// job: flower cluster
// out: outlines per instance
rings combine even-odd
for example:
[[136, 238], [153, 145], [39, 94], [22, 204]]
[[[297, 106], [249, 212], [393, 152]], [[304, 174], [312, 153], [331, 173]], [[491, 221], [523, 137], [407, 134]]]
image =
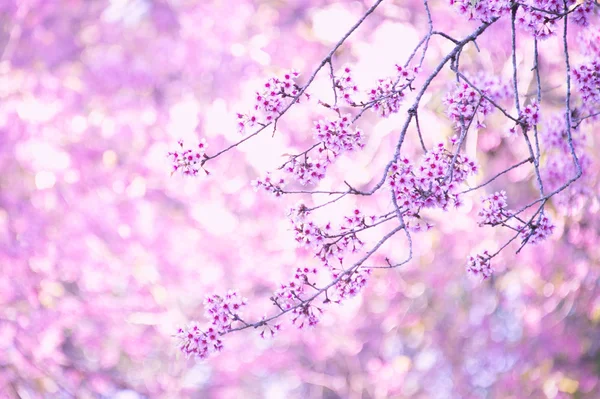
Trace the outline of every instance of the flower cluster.
[[196, 149], [190, 149], [192, 148], [185, 149], [184, 146], [183, 140], [179, 140], [178, 144], [181, 149], [180, 151], [169, 152], [168, 156], [171, 160], [173, 164], [172, 173], [179, 172], [187, 176], [196, 176], [201, 168], [201, 163], [206, 157], [205, 153], [207, 146], [205, 139], [202, 139]]
[[272, 299], [277, 306], [283, 310], [287, 310], [292, 308], [302, 300], [302, 296], [306, 285], [310, 284], [309, 277], [310, 274], [317, 275], [317, 269], [310, 269], [306, 267], [304, 268], [298, 268], [292, 280], [286, 284], [281, 284], [280, 288], [275, 293]]
[[305, 267], [303, 268], [297, 268], [296, 272], [292, 280], [286, 284], [281, 284], [280, 288], [276, 291], [271, 299], [276, 306], [281, 310], [290, 310], [293, 316], [292, 323], [301, 329], [307, 326], [314, 327], [319, 321], [319, 315], [323, 312], [322, 309], [311, 304], [304, 297], [305, 287], [314, 287], [314, 285], [309, 279], [309, 275], [317, 275], [317, 269]]
[[589, 102], [594, 103], [600, 102], [600, 60], [595, 60], [581, 65], [573, 70], [573, 74], [574, 80], [578, 86], [581, 96], [585, 103]]
[[335, 120], [321, 120], [315, 123], [314, 130], [314, 138], [321, 141], [325, 147], [320, 151], [328, 150], [332, 152], [335, 158], [345, 151], [351, 152], [360, 149], [364, 148], [364, 143], [363, 136], [360, 130], [356, 129], [352, 130], [350, 126], [352, 122], [350, 115], [343, 115]]
[[342, 74], [338, 77], [332, 77], [335, 87], [340, 93], [345, 102], [350, 105], [355, 105], [356, 103], [352, 96], [355, 95], [359, 92], [358, 88], [353, 79], [351, 75], [351, 67], [344, 67]]
[[562, 11], [564, 2], [557, 0], [529, 0], [517, 10], [516, 21], [516, 25], [533, 36], [539, 39], [546, 39], [554, 35], [556, 31], [556, 23], [557, 19], [554, 15]]
[[[559, 0], [524, 0], [520, 2], [516, 17], [516, 24], [522, 29], [539, 39], [545, 39], [555, 34], [557, 21], [563, 17], [564, 7], [563, 1]], [[501, 17], [509, 13], [512, 5], [511, 0], [449, 0], [450, 4], [461, 14], [467, 16], [469, 20], [479, 20], [483, 22], [490, 22], [495, 18]], [[585, 0], [579, 4], [574, 0], [567, 0], [568, 6], [577, 6], [571, 13], [570, 18], [576, 25], [585, 26], [589, 25], [589, 19], [593, 10], [594, 0]]]
[[[470, 124], [472, 119], [476, 118], [477, 128], [485, 127], [483, 121], [484, 117], [492, 111], [492, 104], [480, 95], [475, 89], [466, 83], [458, 83], [455, 89], [447, 93], [443, 101], [447, 108], [447, 115], [454, 124], [457, 129], [462, 129]], [[483, 93], [489, 95], [484, 88]]]
[[210, 319], [211, 325], [208, 329], [204, 330], [200, 328], [198, 324], [194, 322], [190, 324], [185, 328], [180, 328], [175, 336], [180, 340], [179, 348], [187, 357], [194, 355], [201, 359], [207, 358], [212, 353], [218, 352], [222, 350], [223, 346], [220, 336], [227, 332], [231, 329], [231, 324], [238, 319], [241, 314], [241, 309], [247, 304], [247, 300], [239, 295], [236, 291], [229, 291], [223, 298], [217, 295], [207, 296], [204, 301], [205, 311], [205, 316]]
[[322, 309], [316, 306], [309, 303], [306, 303], [294, 309], [291, 313], [295, 316], [292, 319], [292, 323], [297, 326], [298, 329], [302, 329], [306, 327], [313, 327], [317, 325], [319, 321], [319, 316], [323, 313]]
[[314, 184], [321, 180], [325, 177], [328, 165], [330, 164], [330, 160], [326, 158], [320, 159], [312, 159], [311, 157], [304, 156], [300, 157], [294, 157], [285, 165], [284, 171], [293, 176], [295, 180], [304, 186], [305, 185]]
[[477, 165], [466, 156], [458, 153], [453, 153], [446, 149], [443, 143], [439, 143], [435, 148], [424, 155], [418, 165], [414, 165], [406, 158], [399, 159], [396, 163], [392, 165], [388, 174], [388, 185], [393, 189], [400, 208], [408, 216], [417, 215], [422, 208], [440, 208], [446, 210], [450, 204], [457, 206], [460, 202], [459, 194], [456, 192], [459, 184], [465, 181], [467, 177], [476, 173], [478, 169]]
[[491, 256], [487, 250], [482, 253], [474, 256], [469, 256], [467, 262], [467, 272], [472, 276], [479, 277], [483, 280], [487, 279], [492, 275], [493, 271], [491, 267]]
[[259, 188], [261, 188], [275, 195], [276, 197], [280, 197], [283, 193], [283, 188], [286, 183], [283, 177], [275, 178], [272, 176], [271, 172], [267, 172], [265, 177], [262, 179], [257, 179], [252, 181], [251, 184], [257, 192]]
[[521, 237], [523, 241], [533, 245], [541, 242], [546, 240], [554, 231], [555, 227], [547, 216], [543, 213], [542, 213], [537, 223], [530, 223], [521, 229]]
[[322, 227], [317, 226], [314, 222], [307, 220], [306, 215], [308, 214], [305, 205], [301, 204], [297, 207], [291, 209], [289, 216], [293, 231], [295, 232], [295, 239], [299, 246], [312, 249], [317, 257], [321, 260], [322, 264], [326, 269], [332, 270], [334, 269], [330, 261], [337, 260], [341, 265], [346, 254], [351, 253], [355, 253], [364, 246], [364, 242], [357, 237], [355, 230], [367, 226], [367, 221], [375, 222], [376, 218], [364, 216], [360, 210], [355, 209], [352, 216], [345, 217], [343, 224], [335, 231], [330, 221]]
[[[516, 17], [516, 24], [524, 30], [539, 39], [545, 39], [553, 36], [556, 32], [556, 25], [559, 20], [563, 18], [564, 8], [564, 3], [560, 0], [525, 0], [518, 10]], [[589, 25], [589, 18], [593, 10], [593, 0], [584, 0], [577, 5], [577, 0], [567, 0], [567, 6], [571, 7], [575, 6], [569, 17], [576, 25], [585, 26]]]
[[[358, 294], [366, 284], [371, 273], [371, 270], [354, 270], [350, 272], [329, 263], [332, 258], [342, 264], [346, 253], [356, 253], [364, 244], [356, 235], [356, 230], [367, 226], [367, 220], [374, 222], [377, 218], [364, 216], [360, 210], [354, 210], [352, 216], [347, 216], [338, 230], [334, 231], [330, 221], [324, 227], [319, 227], [313, 222], [306, 219], [310, 213], [304, 204], [300, 204], [290, 210], [289, 217], [299, 245], [312, 249], [317, 257], [322, 261], [322, 265], [329, 273], [333, 280], [338, 280], [331, 289], [328, 300], [339, 303]], [[317, 325], [322, 309], [309, 303], [305, 293], [306, 287], [318, 289], [308, 277], [316, 276], [319, 271], [315, 268], [304, 267], [297, 269], [293, 278], [290, 282], [281, 285], [272, 298], [275, 305], [282, 310], [290, 310], [293, 315], [292, 322], [299, 328]]]
[[175, 336], [180, 340], [179, 349], [188, 357], [194, 355], [201, 359], [207, 358], [210, 354], [219, 352], [223, 349], [223, 345], [218, 333], [213, 327], [208, 328], [206, 331], [202, 330], [196, 322], [192, 322], [184, 328], [180, 328]]
[[274, 77], [269, 78], [265, 84], [262, 91], [256, 93], [254, 111], [248, 114], [237, 113], [238, 123], [238, 131], [243, 134], [247, 128], [251, 128], [257, 125], [264, 126], [272, 123], [298, 94], [302, 88], [295, 82], [300, 74], [294, 70], [284, 74], [282, 78]]
[[[370, 268], [365, 270], [356, 270], [350, 273], [341, 276], [339, 281], [335, 285], [335, 289], [333, 301], [339, 303], [344, 300], [351, 298], [359, 294], [366, 285], [371, 274], [372, 270]], [[340, 273], [333, 273], [332, 277], [336, 279], [340, 277]]]
[[594, 0], [582, 0], [578, 5], [571, 15], [572, 21], [578, 25], [585, 27], [589, 26], [589, 20], [593, 11], [594, 7]]
[[[364, 136], [360, 130], [351, 128], [352, 122], [349, 115], [340, 115], [338, 119], [332, 120], [321, 120], [315, 123], [314, 132], [314, 138], [321, 141], [303, 154], [292, 156], [280, 169], [292, 176], [294, 180], [303, 185], [316, 184], [325, 177], [328, 168], [343, 152], [351, 152], [364, 148]], [[252, 182], [255, 188], [261, 187], [277, 196], [281, 196], [285, 180], [281, 177], [276, 184], [269, 174], [263, 179], [258, 179]], [[318, 154], [317, 157], [312, 157], [307, 154], [314, 148]]]
[[247, 305], [247, 299], [240, 296], [238, 292], [231, 290], [223, 297], [217, 295], [207, 296], [204, 301], [205, 311], [205, 316], [211, 320], [212, 325], [216, 327], [219, 332], [225, 332], [231, 329], [231, 323], [241, 315], [241, 309]]
[[[534, 99], [530, 104], [524, 107], [521, 111], [519, 115], [519, 121], [524, 130], [528, 131], [532, 129], [539, 124], [540, 118], [540, 112], [539, 103]], [[510, 129], [510, 134], [516, 134], [517, 124]]]
[[539, 111], [540, 113], [539, 105], [537, 101], [533, 100], [530, 104], [524, 107], [519, 116], [519, 118], [528, 128], [528, 130], [535, 126], [539, 123], [540, 118]]
[[479, 20], [483, 22], [489, 22], [493, 19], [507, 14], [510, 10], [511, 3], [510, 0], [450, 0], [450, 5], [454, 7], [460, 14], [467, 16], [469, 20]]
[[396, 64], [396, 76], [378, 80], [376, 87], [368, 91], [368, 102], [373, 105], [373, 109], [382, 117], [387, 117], [391, 114], [398, 112], [405, 95], [404, 90], [409, 87], [418, 72], [418, 67], [411, 70]]
[[495, 225], [504, 221], [510, 214], [507, 210], [507, 197], [505, 191], [500, 191], [483, 198], [482, 199], [482, 209], [478, 212], [480, 226], [488, 224]]

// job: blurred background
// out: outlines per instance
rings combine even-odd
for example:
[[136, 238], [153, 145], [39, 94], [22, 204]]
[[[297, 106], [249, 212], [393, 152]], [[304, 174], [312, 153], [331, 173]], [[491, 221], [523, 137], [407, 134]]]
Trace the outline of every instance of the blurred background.
[[[481, 191], [474, 193], [460, 210], [427, 214], [435, 229], [415, 236], [415, 259], [400, 270], [376, 272], [362, 295], [341, 305], [326, 305], [322, 322], [312, 330], [298, 331], [288, 322], [279, 336], [265, 342], [252, 330], [226, 335], [224, 353], [204, 361], [185, 360], [172, 337], [180, 326], [203, 317], [203, 296], [236, 288], [249, 300], [248, 319], [275, 311], [268, 298], [301, 265], [315, 265], [311, 253], [297, 249], [285, 215], [288, 207], [307, 197], [275, 198], [252, 189], [249, 182], [280, 166], [285, 153], [297, 153], [311, 146], [313, 122], [327, 111], [310, 104], [298, 106], [283, 119], [274, 138], [267, 132], [206, 165], [212, 175], [193, 178], [172, 175], [168, 155], [180, 138], [192, 146], [205, 137], [209, 154], [240, 139], [234, 114], [251, 108], [254, 92], [269, 77], [293, 68], [299, 71], [301, 85], [333, 45], [371, 5], [371, 1], [285, 0], [4, 0], [0, 2], [0, 398], [589, 398], [600, 397], [600, 319], [597, 178], [588, 172], [584, 190], [576, 187], [548, 206], [557, 228], [551, 241], [515, 255], [513, 246], [494, 261], [495, 277], [479, 285], [465, 277], [466, 257], [475, 250], [499, 248], [511, 233], [477, 226], [476, 213]], [[385, 1], [337, 53], [335, 69], [351, 63], [361, 89], [394, 72], [394, 63], [403, 64], [428, 27], [422, 1]], [[362, 188], [378, 180], [393, 151], [405, 112], [384, 120], [368, 113], [359, 123], [367, 138], [365, 151], [339, 159], [320, 189], [345, 189], [343, 178]], [[523, 142], [506, 136], [507, 124], [496, 114], [484, 129], [469, 136], [467, 151], [482, 165], [476, 183], [529, 156]], [[505, 20], [492, 28], [462, 55], [461, 68], [473, 74], [483, 71], [502, 80], [510, 78], [508, 26]], [[454, 134], [441, 100], [454, 81], [450, 70], [444, 70], [422, 101], [421, 124], [428, 147]], [[559, 111], [565, 95], [558, 39], [540, 43], [547, 116]], [[507, 190], [513, 209], [536, 197], [531, 168], [524, 166], [498, 179], [487, 191]], [[441, 0], [432, 1], [434, 28], [461, 39], [477, 27]], [[337, 222], [357, 205], [368, 214], [388, 210], [388, 196], [346, 199], [314, 217]], [[531, 39], [523, 36], [518, 53], [522, 93], [528, 93], [532, 79]], [[424, 61], [426, 75], [452, 46], [450, 42], [436, 36]], [[389, 256], [400, 261], [407, 253], [407, 243], [399, 237], [385, 245], [374, 262]], [[318, 98], [332, 98], [326, 70], [309, 91]], [[593, 123], [580, 127], [588, 149], [594, 148]], [[571, 38], [573, 63], [584, 59], [575, 31]], [[419, 155], [416, 135], [410, 130], [405, 153]], [[597, 152], [590, 151], [590, 171], [597, 170]]]

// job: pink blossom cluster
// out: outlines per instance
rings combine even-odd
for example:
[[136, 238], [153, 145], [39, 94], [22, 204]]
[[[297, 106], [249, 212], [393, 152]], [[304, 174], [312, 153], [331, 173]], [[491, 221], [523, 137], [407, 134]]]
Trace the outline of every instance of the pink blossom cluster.
[[205, 311], [205, 315], [211, 322], [211, 326], [205, 330], [201, 329], [196, 322], [190, 323], [187, 327], [178, 329], [176, 336], [180, 341], [179, 348], [188, 357], [194, 355], [201, 359], [207, 358], [212, 353], [220, 352], [223, 348], [223, 344], [220, 336], [227, 332], [231, 329], [231, 324], [238, 319], [241, 314], [241, 309], [247, 304], [247, 300], [239, 295], [237, 291], [229, 291], [223, 298], [217, 295], [207, 296], [204, 301]]
[[554, 15], [563, 11], [563, 0], [528, 0], [517, 10], [516, 19], [516, 25], [533, 36], [539, 39], [546, 39], [554, 35], [556, 31], [556, 22], [558, 18]]
[[351, 74], [352, 72], [350, 67], [346, 66], [343, 70], [339, 77], [332, 77], [334, 82], [335, 87], [340, 93], [345, 102], [350, 105], [355, 105], [356, 102], [353, 96], [358, 94], [359, 90]]
[[396, 66], [396, 76], [386, 78], [382, 79], [378, 79], [376, 87], [368, 91], [368, 100], [370, 104], [373, 104], [373, 108], [380, 117], [388, 117], [392, 114], [398, 112], [405, 96], [404, 90], [409, 87], [419, 70], [418, 68], [408, 69], [397, 64]]
[[315, 123], [314, 130], [314, 138], [321, 141], [325, 147], [319, 149], [322, 153], [325, 149], [331, 151], [335, 157], [339, 156], [344, 151], [350, 152], [364, 148], [364, 137], [359, 129], [351, 129], [352, 120], [350, 114], [340, 116], [337, 120], [321, 120]]
[[477, 173], [478, 168], [474, 161], [457, 152], [453, 153], [446, 149], [443, 143], [440, 143], [421, 158], [420, 162], [416, 165], [406, 158], [399, 159], [396, 163], [392, 165], [388, 174], [388, 185], [393, 189], [400, 208], [408, 216], [417, 215], [422, 208], [439, 208], [447, 210], [450, 203], [457, 207], [461, 203], [457, 188], [462, 183], [471, 175]]
[[326, 269], [333, 270], [333, 266], [329, 262], [336, 259], [341, 265], [346, 254], [358, 252], [364, 245], [363, 241], [359, 239], [354, 230], [367, 226], [367, 220], [373, 222], [377, 219], [374, 217], [365, 217], [360, 210], [355, 209], [352, 216], [344, 217], [344, 221], [337, 231], [333, 228], [331, 221], [327, 223], [322, 227], [317, 226], [314, 222], [307, 219], [309, 213], [303, 204], [299, 204], [298, 206], [290, 210], [289, 217], [295, 236], [295, 240], [302, 247], [313, 249], [315, 256], [321, 260], [322, 264]]
[[364, 138], [360, 130], [351, 128], [352, 122], [349, 115], [341, 115], [336, 120], [321, 120], [315, 123], [313, 135], [315, 139], [320, 140], [317, 151], [318, 153], [318, 158], [313, 158], [305, 154], [304, 156], [294, 156], [285, 164], [284, 171], [293, 176], [294, 179], [302, 185], [314, 184], [321, 180], [325, 177], [328, 166], [338, 157], [344, 152], [352, 152], [356, 150], [364, 148]]
[[537, 223], [531, 223], [523, 227], [521, 233], [521, 238], [529, 244], [537, 244], [546, 240], [554, 232], [555, 226], [543, 212]]
[[582, 64], [573, 70], [573, 77], [578, 87], [581, 96], [585, 103], [596, 103], [600, 102], [600, 59], [596, 59], [590, 62]]
[[[309, 281], [309, 275], [317, 275], [317, 269], [305, 267], [303, 268], [298, 268], [292, 280], [286, 284], [281, 284], [280, 288], [273, 295], [272, 300], [275, 305], [282, 310], [291, 310], [292, 316], [292, 322], [297, 328], [302, 329], [305, 327], [314, 327], [319, 321], [319, 316], [323, 313], [322, 309], [309, 303], [304, 296], [306, 287], [314, 288], [314, 282]], [[275, 327], [280, 330], [280, 325]]]
[[304, 294], [305, 286], [311, 284], [309, 280], [309, 275], [317, 275], [317, 269], [315, 268], [310, 269], [306, 267], [297, 269], [293, 279], [286, 284], [281, 284], [279, 289], [274, 293], [273, 300], [277, 306], [285, 310], [292, 309], [298, 302], [302, 300], [302, 295]]
[[[507, 209], [507, 197], [505, 191], [499, 191], [482, 198], [482, 208], [478, 214], [480, 226], [488, 224], [493, 226], [499, 224], [503, 224], [512, 217], [514, 216], [512, 212]], [[512, 229], [519, 231], [522, 238], [529, 244], [535, 244], [544, 240], [552, 234], [554, 227], [550, 222], [547, 216], [542, 213], [538, 222], [530, 222]], [[468, 262], [472, 262], [471, 257]]]
[[[539, 124], [540, 118], [540, 110], [539, 103], [534, 99], [530, 104], [524, 107], [521, 111], [519, 115], [519, 121], [521, 125], [525, 131], [529, 131]], [[517, 124], [510, 129], [510, 134], [515, 134], [517, 130]]]
[[283, 111], [288, 106], [292, 99], [296, 97], [302, 88], [296, 83], [299, 73], [295, 71], [289, 71], [280, 78], [275, 76], [268, 79], [261, 92], [257, 92], [255, 98], [254, 111], [247, 114], [237, 113], [238, 123], [238, 131], [243, 134], [247, 128], [251, 128], [257, 126], [264, 126], [273, 122]]
[[333, 299], [336, 303], [340, 303], [343, 300], [351, 298], [359, 294], [366, 285], [372, 272], [371, 268], [370, 269], [356, 270], [352, 272], [340, 276], [340, 273], [333, 273], [332, 276], [334, 279], [341, 278], [335, 285], [335, 298]]
[[241, 315], [241, 309], [247, 305], [247, 299], [242, 297], [236, 290], [231, 290], [223, 297], [216, 295], [207, 296], [204, 301], [205, 311], [205, 316], [211, 320], [212, 325], [216, 327], [219, 332], [224, 332], [231, 329], [231, 323]]
[[[355, 209], [352, 216], [345, 217], [339, 229], [334, 230], [331, 222], [326, 223], [324, 227], [319, 227], [313, 222], [306, 219], [310, 213], [304, 204], [300, 204], [290, 210], [289, 217], [299, 245], [313, 250], [317, 258], [321, 260], [323, 266], [329, 273], [332, 279], [337, 280], [331, 289], [328, 300], [338, 303], [357, 295], [367, 283], [371, 270], [356, 270], [348, 271], [332, 265], [329, 260], [334, 259], [342, 264], [346, 253], [355, 253], [365, 244], [356, 236], [356, 231], [367, 226], [367, 220], [374, 222], [377, 218], [364, 216], [360, 210]], [[317, 268], [302, 267], [296, 270], [293, 279], [287, 283], [281, 285], [272, 298], [274, 304], [282, 310], [290, 310], [293, 315], [292, 321], [298, 328], [311, 327], [318, 323], [322, 309], [310, 304], [306, 294], [307, 287], [312, 290], [317, 289], [310, 277], [318, 274]]]
[[[475, 89], [468, 84], [464, 83], [458, 83], [455, 89], [447, 93], [443, 101], [447, 108], [447, 115], [454, 124], [457, 129], [461, 129], [463, 126], [466, 127], [470, 124], [472, 119], [476, 118], [476, 125], [478, 129], [486, 126], [483, 122], [485, 116], [489, 114], [492, 110], [492, 104], [481, 96]], [[483, 92], [488, 96], [488, 92], [484, 88]]]
[[503, 222], [510, 214], [507, 209], [507, 197], [505, 191], [499, 191], [482, 198], [482, 209], [478, 212], [479, 221], [479, 225], [482, 226], [487, 224], [491, 225], [495, 225]]
[[319, 318], [323, 311], [321, 308], [311, 304], [312, 303], [306, 303], [299, 306], [292, 311], [293, 316], [292, 323], [297, 326], [298, 329], [302, 329], [306, 327], [313, 327], [317, 325], [319, 321]]
[[327, 168], [331, 162], [329, 158], [320, 158], [314, 159], [307, 156], [293, 157], [285, 166], [284, 171], [293, 176], [293, 178], [303, 186], [316, 183], [324, 178], [326, 174]]
[[491, 257], [488, 251], [486, 249], [482, 254], [472, 255], [468, 257], [467, 262], [467, 273], [475, 277], [479, 277], [483, 280], [487, 279], [492, 275], [493, 271], [491, 264]]
[[[308, 156], [309, 151], [297, 156], [292, 156], [290, 160], [286, 162], [282, 168], [284, 172], [292, 176], [292, 178], [303, 186], [317, 183], [326, 176], [327, 169], [343, 152], [351, 152], [364, 148], [364, 136], [359, 129], [352, 129], [350, 115], [341, 115], [336, 120], [321, 120], [315, 123], [314, 132], [314, 138], [321, 141], [315, 147], [318, 155], [314, 157]], [[273, 179], [269, 174], [263, 179], [257, 179], [251, 183], [256, 189], [261, 188], [278, 196], [282, 194], [285, 178]]]
[[[516, 16], [516, 24], [521, 28], [539, 39], [545, 39], [555, 34], [557, 21], [561, 19], [564, 11], [564, 4], [562, 0], [523, 0], [519, 5]], [[496, 18], [509, 14], [512, 4], [511, 0], [450, 0], [450, 4], [461, 14], [467, 16], [469, 20], [479, 20], [483, 22], [489, 22]], [[593, 11], [594, 0], [585, 0], [578, 5], [575, 0], [567, 0], [568, 6], [575, 6], [570, 14], [571, 20], [576, 24], [582, 26], [588, 26], [590, 17]]]
[[538, 102], [534, 99], [530, 104], [526, 106], [521, 110], [521, 114], [519, 115], [519, 119], [527, 126], [527, 130], [531, 129], [539, 123], [540, 117], [540, 110]]
[[202, 139], [198, 145], [197, 149], [185, 148], [183, 140], [179, 140], [178, 144], [181, 150], [177, 151], [169, 152], [168, 156], [171, 160], [173, 164], [172, 173], [179, 172], [187, 176], [196, 176], [201, 168], [201, 163], [206, 157], [205, 153], [207, 146], [205, 139]]
[[[562, 0], [526, 0], [521, 5], [517, 11], [516, 20], [516, 24], [524, 30], [539, 39], [545, 39], [553, 36], [556, 32], [556, 26], [557, 22], [564, 17], [564, 4]], [[580, 4], [576, 4], [576, 0], [567, 0], [567, 6], [576, 8], [571, 8], [570, 18], [576, 25], [585, 26], [589, 25], [589, 19], [593, 10], [593, 0], [584, 0]]]
[[510, 0], [479, 0], [475, 1], [471, 0], [450, 0], [450, 5], [454, 7], [460, 14], [467, 16], [469, 20], [479, 20], [483, 22], [489, 22], [493, 19], [508, 14], [511, 4]]
[[283, 189], [286, 183], [284, 178], [280, 177], [276, 177], [272, 176], [271, 172], [267, 172], [264, 178], [260, 179], [261, 178], [250, 181], [256, 192], [261, 188], [268, 192], [273, 193], [276, 197], [280, 197], [283, 193]]

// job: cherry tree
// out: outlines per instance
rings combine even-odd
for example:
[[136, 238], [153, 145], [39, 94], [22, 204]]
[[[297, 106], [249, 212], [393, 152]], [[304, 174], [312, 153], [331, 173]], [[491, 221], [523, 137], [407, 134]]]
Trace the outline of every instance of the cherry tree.
[[77, 0], [8, 2], [0, 8], [3, 24], [1, 57], [0, 214], [2, 237], [0, 292], [0, 392], [8, 397], [470, 397], [592, 397], [600, 393], [598, 377], [600, 305], [598, 255], [598, 158], [594, 149], [600, 105], [600, 33], [596, 1], [412, 1], [401, 4], [386, 0], [339, 3], [317, 0], [275, 3], [260, 0], [239, 2], [81, 1]]

